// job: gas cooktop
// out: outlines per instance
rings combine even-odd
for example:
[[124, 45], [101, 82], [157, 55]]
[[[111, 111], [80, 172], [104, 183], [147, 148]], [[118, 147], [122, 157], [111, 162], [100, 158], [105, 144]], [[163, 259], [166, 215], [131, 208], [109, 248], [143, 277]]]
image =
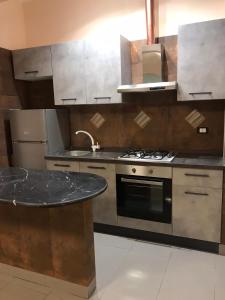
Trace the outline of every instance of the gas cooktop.
[[156, 151], [137, 149], [138, 150], [133, 149], [129, 149], [131, 150], [128, 150], [120, 156], [119, 155], [118, 159], [127, 160], [140, 161], [153, 162], [157, 161], [166, 162], [170, 162], [175, 158], [175, 154], [174, 152], [162, 151]]

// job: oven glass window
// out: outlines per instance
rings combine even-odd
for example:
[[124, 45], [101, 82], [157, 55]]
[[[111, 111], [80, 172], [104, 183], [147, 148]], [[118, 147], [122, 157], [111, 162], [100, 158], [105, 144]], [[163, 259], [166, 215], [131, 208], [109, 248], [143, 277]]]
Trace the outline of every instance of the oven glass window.
[[168, 184], [165, 180], [155, 179], [150, 180], [145, 178], [141, 178], [132, 176], [120, 176], [117, 181], [117, 205], [118, 215], [136, 218], [140, 219], [153, 220], [164, 222], [170, 222], [171, 216], [171, 206], [166, 201], [166, 199], [171, 190], [172, 189], [168, 189]]
[[124, 188], [125, 195], [124, 204], [129, 210], [140, 211], [146, 212], [163, 213], [163, 187], [160, 187], [152, 185], [138, 185], [130, 183], [127, 183]]

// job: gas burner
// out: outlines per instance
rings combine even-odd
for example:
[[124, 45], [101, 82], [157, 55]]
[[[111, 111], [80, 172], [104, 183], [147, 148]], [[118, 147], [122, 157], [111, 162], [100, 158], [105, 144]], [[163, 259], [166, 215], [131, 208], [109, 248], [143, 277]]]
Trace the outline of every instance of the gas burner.
[[141, 160], [149, 162], [159, 161], [170, 162], [174, 159], [175, 155], [173, 152], [163, 151], [154, 151], [139, 149], [129, 149], [123, 154], [119, 157], [119, 159], [132, 160], [136, 161], [137, 160]]

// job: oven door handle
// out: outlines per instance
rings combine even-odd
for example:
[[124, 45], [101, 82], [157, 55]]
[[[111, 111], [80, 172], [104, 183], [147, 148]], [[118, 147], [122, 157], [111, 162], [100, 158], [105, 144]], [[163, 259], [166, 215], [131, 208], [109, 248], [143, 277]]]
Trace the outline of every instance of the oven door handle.
[[152, 186], [163, 186], [163, 182], [156, 181], [140, 180], [135, 179], [121, 178], [121, 182], [130, 183], [142, 184]]

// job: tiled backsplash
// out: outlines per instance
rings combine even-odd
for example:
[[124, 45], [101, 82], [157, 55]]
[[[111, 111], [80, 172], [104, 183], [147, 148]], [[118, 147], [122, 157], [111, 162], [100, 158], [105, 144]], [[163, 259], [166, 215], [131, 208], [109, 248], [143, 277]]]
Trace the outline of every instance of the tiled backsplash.
[[[211, 154], [222, 153], [223, 149], [224, 102], [178, 103], [175, 94], [167, 92], [152, 96], [146, 95], [135, 96], [128, 103], [121, 105], [77, 107], [70, 110], [71, 114], [71, 138], [72, 146], [77, 147], [86, 147], [90, 146], [90, 142], [88, 138], [82, 135], [75, 136], [74, 132], [80, 129], [89, 131], [99, 142], [102, 147], [131, 147], [172, 150], [185, 153], [204, 153]], [[98, 129], [93, 123], [92, 119], [96, 114], [100, 114], [104, 121]], [[196, 128], [201, 125], [209, 128], [208, 134], [198, 134]]]

